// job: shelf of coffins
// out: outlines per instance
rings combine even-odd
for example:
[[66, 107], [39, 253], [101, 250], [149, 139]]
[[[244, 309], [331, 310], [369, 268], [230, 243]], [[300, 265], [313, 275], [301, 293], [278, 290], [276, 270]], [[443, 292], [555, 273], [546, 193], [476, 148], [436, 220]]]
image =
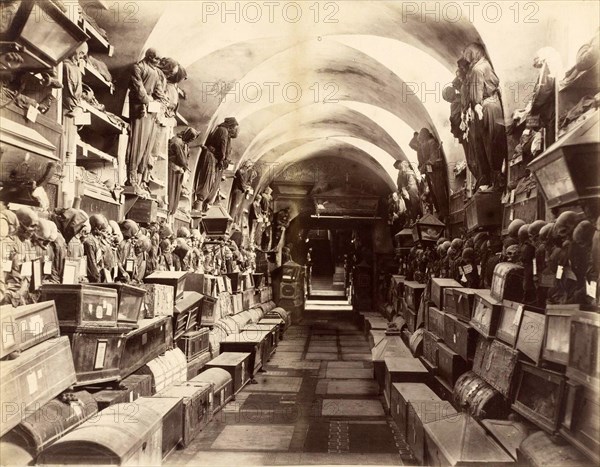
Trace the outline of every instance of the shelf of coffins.
[[103, 53], [109, 55], [107, 56], [112, 56], [114, 52], [114, 47], [110, 43], [88, 20], [84, 18], [80, 18], [79, 25], [90, 38], [87, 42], [90, 51]]
[[113, 83], [108, 81], [102, 76], [98, 70], [88, 63], [86, 62], [82, 76], [83, 82], [89, 85], [92, 89], [100, 91], [105, 91], [111, 94], [115, 93], [114, 92], [114, 87]]
[[112, 164], [115, 169], [117, 166], [117, 159], [116, 157], [101, 150], [81, 140], [76, 143], [77, 155], [77, 162], [85, 164], [86, 163], [108, 163]]
[[87, 102], [81, 101], [80, 105], [85, 111], [90, 113], [91, 119], [91, 124], [95, 130], [115, 134], [127, 132], [128, 125], [126, 123], [120, 124], [113, 122], [105, 112], [96, 108]]

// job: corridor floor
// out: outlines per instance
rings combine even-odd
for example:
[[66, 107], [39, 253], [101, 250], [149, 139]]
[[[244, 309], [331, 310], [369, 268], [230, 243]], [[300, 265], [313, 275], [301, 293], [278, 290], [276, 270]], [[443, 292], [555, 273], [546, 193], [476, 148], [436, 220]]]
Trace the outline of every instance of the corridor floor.
[[394, 422], [385, 414], [378, 388], [374, 380], [369, 345], [363, 333], [352, 320], [352, 314], [318, 312], [290, 327], [264, 371], [257, 375], [258, 384], [247, 385], [210, 423], [187, 448], [172, 453], [166, 460], [166, 465], [260, 465], [335, 464], [392, 465], [411, 464], [411, 455]]

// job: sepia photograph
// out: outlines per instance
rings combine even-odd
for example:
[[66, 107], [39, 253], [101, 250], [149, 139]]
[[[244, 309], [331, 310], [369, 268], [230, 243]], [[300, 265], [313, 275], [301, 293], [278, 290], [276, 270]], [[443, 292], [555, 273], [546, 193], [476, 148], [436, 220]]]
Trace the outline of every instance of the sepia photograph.
[[109, 465], [162, 466], [453, 466], [577, 467], [600, 465], [600, 2], [596, 0], [0, 0], [0, 466]]

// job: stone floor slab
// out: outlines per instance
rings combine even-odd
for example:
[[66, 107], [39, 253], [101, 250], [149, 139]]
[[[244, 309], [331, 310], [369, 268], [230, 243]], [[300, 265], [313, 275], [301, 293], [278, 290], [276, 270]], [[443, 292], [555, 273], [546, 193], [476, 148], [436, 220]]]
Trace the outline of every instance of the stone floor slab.
[[330, 347], [316, 346], [310, 345], [307, 352], [310, 353], [322, 353], [320, 352], [327, 353], [333, 353], [337, 354], [339, 352], [338, 351], [337, 347]]
[[326, 377], [332, 379], [347, 379], [351, 378], [358, 379], [366, 379], [370, 380], [373, 379], [373, 371], [369, 369], [360, 369], [328, 368], [326, 373]]
[[386, 416], [382, 405], [379, 400], [344, 399], [343, 399], [323, 399], [322, 412], [322, 416], [349, 417], [372, 416]]
[[379, 386], [374, 380], [349, 379], [351, 380], [330, 380], [327, 389], [327, 395], [370, 395], [375, 396], [379, 394]]
[[354, 369], [364, 369], [366, 365], [364, 362], [339, 361], [337, 362], [328, 362], [327, 365], [327, 369], [335, 369], [339, 368]]
[[221, 449], [231, 451], [287, 451], [294, 431], [294, 425], [261, 426], [253, 425], [230, 425], [225, 427], [221, 433], [213, 443], [211, 449]]
[[307, 353], [305, 357], [305, 360], [338, 360], [338, 358], [337, 353], [325, 353], [319, 352], [321, 353]]
[[371, 361], [372, 359], [371, 354], [369, 353], [362, 353], [358, 354], [354, 353], [350, 354], [346, 353], [342, 355], [342, 360], [349, 361]]
[[302, 377], [276, 376], [261, 376], [259, 373], [254, 379], [259, 383], [246, 386], [246, 390], [252, 392], [284, 392], [297, 393], [300, 389], [302, 382]]

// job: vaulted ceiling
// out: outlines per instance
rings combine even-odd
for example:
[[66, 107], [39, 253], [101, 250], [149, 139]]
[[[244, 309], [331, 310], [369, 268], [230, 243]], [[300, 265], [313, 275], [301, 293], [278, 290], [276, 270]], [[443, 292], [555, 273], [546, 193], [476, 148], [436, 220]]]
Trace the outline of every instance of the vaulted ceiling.
[[[480, 12], [469, 17], [466, 9], [460, 10], [460, 18], [450, 10], [438, 10], [438, 16], [423, 16], [424, 2], [376, 1], [299, 2], [270, 2], [138, 1], [129, 16], [97, 15], [98, 23], [107, 30], [116, 49], [115, 56], [107, 62], [120, 83], [126, 83], [131, 63], [140, 58], [147, 47], [156, 47], [162, 55], [175, 58], [187, 69], [188, 79], [182, 85], [189, 97], [181, 105], [181, 113], [203, 134], [198, 142], [203, 142], [209, 131], [225, 117], [235, 116], [240, 123], [240, 134], [233, 146], [233, 157], [237, 167], [243, 160], [252, 160], [264, 167], [285, 167], [305, 159], [328, 156], [361, 164], [391, 189], [395, 178], [394, 161], [401, 159], [416, 160], [416, 153], [407, 146], [414, 132], [426, 126], [440, 139], [449, 163], [463, 158], [462, 150], [449, 132], [449, 105], [441, 99], [441, 89], [453, 79], [456, 62], [466, 44], [475, 41], [484, 42], [501, 79], [535, 81], [536, 71], [530, 66], [534, 51], [547, 44], [565, 49], [564, 25], [556, 25], [556, 9], [545, 11], [539, 5], [535, 23], [524, 24], [525, 9], [519, 22], [511, 21], [508, 5], [502, 7], [503, 23], [492, 22]], [[529, 94], [523, 93], [513, 100], [503, 96], [508, 113], [525, 101]], [[269, 184], [274, 170], [262, 170], [261, 185]], [[121, 86], [116, 99], [123, 99], [126, 86]]]

